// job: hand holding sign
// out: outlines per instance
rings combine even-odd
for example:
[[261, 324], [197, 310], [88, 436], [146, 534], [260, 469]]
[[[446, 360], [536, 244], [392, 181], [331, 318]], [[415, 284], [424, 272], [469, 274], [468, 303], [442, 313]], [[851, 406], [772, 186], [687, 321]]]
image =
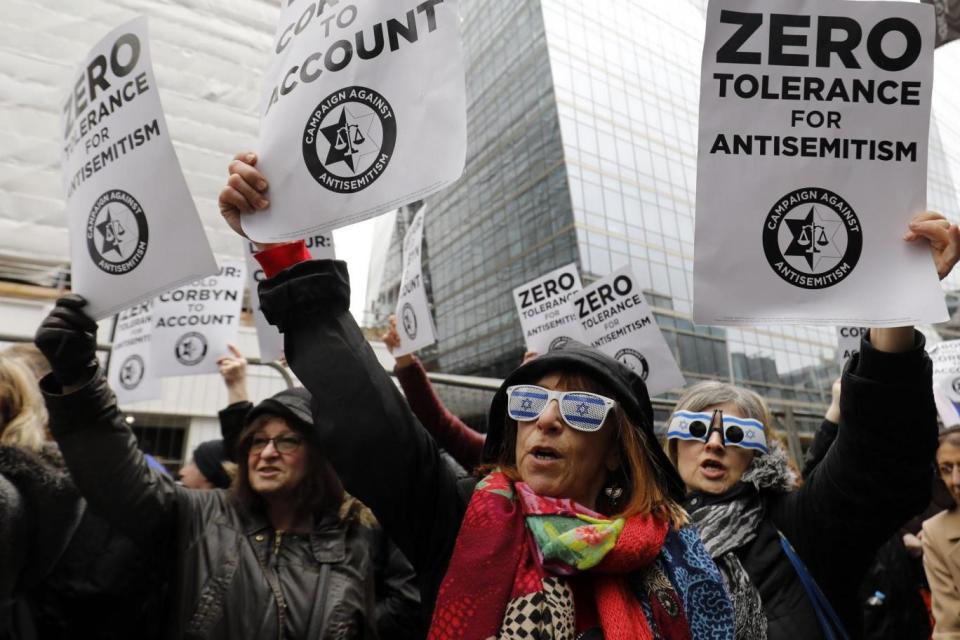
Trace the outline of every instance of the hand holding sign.
[[228, 179], [227, 184], [220, 192], [218, 202], [221, 214], [231, 229], [241, 236], [247, 238], [241, 223], [241, 215], [251, 213], [259, 209], [264, 209], [270, 205], [264, 194], [268, 188], [266, 178], [255, 168], [258, 159], [255, 153], [248, 151], [244, 151], [235, 155], [228, 167]]
[[[388, 321], [388, 329], [382, 334], [382, 339], [388, 350], [392, 354], [400, 349], [401, 343], [401, 339], [397, 329], [397, 322], [395, 314], [390, 314]], [[413, 364], [413, 354], [404, 354], [395, 356], [396, 368], [403, 368]]]
[[904, 240], [911, 242], [917, 241], [923, 238], [929, 241], [931, 253], [940, 279], [944, 279], [960, 259], [960, 228], [946, 220], [943, 215], [932, 211], [916, 214], [909, 224], [909, 231], [904, 236]]

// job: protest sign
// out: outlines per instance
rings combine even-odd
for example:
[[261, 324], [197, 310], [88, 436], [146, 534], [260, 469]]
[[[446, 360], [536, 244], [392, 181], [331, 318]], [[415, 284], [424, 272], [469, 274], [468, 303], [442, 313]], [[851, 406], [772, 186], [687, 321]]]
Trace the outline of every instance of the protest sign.
[[644, 380], [651, 395], [684, 386], [685, 380], [660, 330], [631, 270], [628, 266], [593, 283], [572, 297], [571, 301], [588, 344], [613, 357], [629, 367]]
[[960, 340], [940, 342], [928, 351], [933, 364], [933, 375], [934, 397], [938, 412], [944, 425], [948, 427], [960, 424], [960, 380]]
[[463, 173], [466, 145], [466, 119], [464, 77], [457, 0], [369, 0], [358, 5], [298, 0], [283, 3], [272, 58], [264, 79], [258, 165], [270, 184], [270, 207], [242, 220], [247, 236], [261, 242], [289, 240], [366, 219], [424, 197], [444, 187]]
[[[259, 357], [262, 362], [270, 362], [278, 360], [283, 353], [283, 339], [278, 329], [267, 321], [260, 308], [258, 285], [265, 277], [262, 269], [254, 256], [257, 250], [253, 243], [248, 240], [244, 240], [244, 249], [246, 264], [247, 284], [250, 294], [250, 303], [256, 328], [259, 347]], [[335, 254], [332, 234], [315, 234], [305, 239], [305, 243], [313, 259], [335, 259]]]
[[402, 258], [403, 262], [400, 291], [395, 312], [401, 344], [393, 353], [395, 357], [412, 353], [417, 350], [434, 343], [436, 334], [422, 276], [422, 244], [425, 207], [421, 207], [414, 217], [404, 237]]
[[183, 376], [218, 372], [217, 359], [228, 354], [227, 343], [236, 343], [242, 305], [242, 295], [245, 282], [244, 265], [242, 261], [224, 261], [217, 274], [164, 293], [156, 299], [153, 312], [152, 356], [158, 376]]
[[960, 0], [921, 0], [934, 6], [936, 18], [936, 46], [939, 47], [960, 37]]
[[853, 326], [837, 326], [838, 345], [837, 360], [842, 370], [847, 360], [853, 355], [858, 353], [862, 337], [868, 335], [869, 329], [865, 327]]
[[513, 294], [519, 316], [527, 351], [544, 353], [569, 339], [574, 339], [581, 342], [585, 341], [579, 321], [572, 305], [571, 299], [582, 287], [576, 263], [571, 263], [515, 288]]
[[216, 264], [172, 146], [152, 71], [146, 17], [139, 17], [112, 31], [92, 48], [74, 82], [62, 110], [63, 142], [61, 159], [71, 246], [72, 290], [88, 299], [87, 313], [99, 320], [178, 284], [215, 272]]
[[161, 385], [152, 365], [151, 355], [152, 303], [148, 301], [133, 306], [121, 312], [116, 318], [108, 371], [108, 381], [121, 404], [157, 399], [161, 394]]
[[694, 281], [694, 321], [703, 324], [778, 323], [895, 326], [947, 320], [946, 306], [926, 242], [903, 242], [910, 217], [926, 208], [926, 167], [932, 79], [933, 8], [918, 3], [829, 0], [712, 0], [708, 6], [701, 86]]

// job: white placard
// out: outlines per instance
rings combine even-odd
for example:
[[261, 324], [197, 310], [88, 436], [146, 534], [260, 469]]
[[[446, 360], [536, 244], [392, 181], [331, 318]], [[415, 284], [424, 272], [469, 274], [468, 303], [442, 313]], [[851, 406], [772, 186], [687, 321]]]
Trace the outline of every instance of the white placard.
[[640, 289], [638, 280], [627, 266], [589, 285], [571, 299], [588, 344], [628, 366], [644, 380], [650, 395], [685, 386], [685, 380], [666, 342]]
[[933, 363], [933, 375], [934, 397], [941, 420], [947, 428], [960, 424], [960, 416], [957, 411], [960, 407], [960, 340], [951, 340], [936, 344], [928, 351]]
[[247, 236], [261, 242], [289, 240], [370, 218], [427, 196], [457, 179], [463, 173], [466, 145], [466, 116], [464, 78], [457, 0], [373, 0], [352, 4], [296, 0], [284, 3], [262, 97], [259, 167], [270, 183], [270, 208], [242, 220]]
[[513, 289], [513, 295], [519, 316], [527, 350], [542, 354], [570, 338], [584, 343], [585, 338], [571, 301], [573, 297], [582, 287], [576, 263], [571, 263]]
[[121, 404], [157, 399], [161, 397], [161, 383], [154, 370], [151, 357], [152, 302], [148, 301], [135, 305], [117, 315], [112, 344], [108, 374], [108, 382]]
[[848, 358], [859, 352], [862, 337], [868, 335], [869, 328], [857, 326], [840, 326], [836, 328], [838, 341], [837, 360], [842, 370]]
[[[270, 362], [278, 360], [283, 355], [283, 339], [278, 329], [267, 321], [261, 310], [258, 292], [258, 284], [265, 278], [262, 268], [254, 257], [256, 249], [252, 242], [244, 239], [244, 249], [247, 277], [247, 287], [250, 293], [250, 302], [256, 328], [259, 347], [259, 359], [264, 362]], [[335, 253], [332, 234], [314, 234], [305, 239], [305, 244], [313, 259], [335, 259]]]
[[395, 312], [400, 343], [399, 347], [393, 352], [394, 357], [409, 354], [436, 342], [436, 334], [422, 275], [422, 245], [425, 207], [421, 207], [414, 217], [404, 237], [402, 258], [403, 262], [400, 291]]
[[895, 326], [947, 320], [947, 310], [927, 245], [902, 241], [910, 217], [926, 209], [926, 174], [934, 40], [932, 7], [910, 2], [853, 2], [842, 0], [711, 0], [708, 7], [701, 87], [694, 279], [694, 321], [701, 324], [754, 324], [776, 323]]
[[151, 65], [147, 19], [141, 16], [115, 29], [93, 47], [76, 76], [62, 110], [63, 142], [61, 159], [71, 244], [72, 290], [88, 299], [87, 313], [96, 319], [109, 316], [181, 283], [215, 272], [216, 264], [172, 146]]
[[181, 376], [214, 373], [218, 372], [217, 359], [229, 354], [227, 343], [236, 344], [245, 282], [245, 270], [243, 261], [223, 261], [217, 274], [161, 294], [154, 304], [154, 324], [152, 336], [152, 356], [158, 377]]

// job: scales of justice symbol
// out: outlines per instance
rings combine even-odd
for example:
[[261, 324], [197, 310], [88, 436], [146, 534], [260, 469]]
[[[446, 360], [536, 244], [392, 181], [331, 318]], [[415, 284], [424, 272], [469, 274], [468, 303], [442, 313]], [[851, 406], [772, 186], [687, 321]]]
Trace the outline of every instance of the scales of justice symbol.
[[806, 253], [811, 255], [816, 254], [821, 252], [820, 248], [830, 244], [825, 233], [824, 227], [811, 220], [809, 223], [805, 224], [801, 227], [801, 233], [797, 241], [799, 245], [806, 248]]
[[358, 125], [354, 124], [343, 124], [337, 131], [334, 148], [344, 156], [349, 157], [359, 154], [359, 149], [357, 145], [363, 144], [366, 140]]

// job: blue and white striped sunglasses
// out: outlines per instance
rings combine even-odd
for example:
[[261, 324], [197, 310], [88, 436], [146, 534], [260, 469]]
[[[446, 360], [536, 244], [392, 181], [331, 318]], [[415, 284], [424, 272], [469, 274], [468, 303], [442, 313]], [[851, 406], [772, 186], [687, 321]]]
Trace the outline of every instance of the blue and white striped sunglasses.
[[[767, 444], [762, 423], [754, 419], [746, 419], [723, 415], [722, 411], [718, 410], [712, 413], [700, 412], [677, 411], [672, 415], [667, 432], [667, 438], [671, 439], [708, 441], [714, 430], [720, 431], [724, 446], [733, 446], [760, 451], [764, 453], [768, 452]], [[722, 429], [712, 426], [716, 412], [720, 413]]]
[[556, 391], [533, 385], [515, 385], [507, 388], [507, 413], [510, 418], [517, 421], [531, 421], [539, 418], [552, 399], [557, 401], [563, 421], [573, 429], [586, 432], [593, 432], [600, 429], [610, 409], [617, 403], [613, 400], [597, 394], [581, 391]]

